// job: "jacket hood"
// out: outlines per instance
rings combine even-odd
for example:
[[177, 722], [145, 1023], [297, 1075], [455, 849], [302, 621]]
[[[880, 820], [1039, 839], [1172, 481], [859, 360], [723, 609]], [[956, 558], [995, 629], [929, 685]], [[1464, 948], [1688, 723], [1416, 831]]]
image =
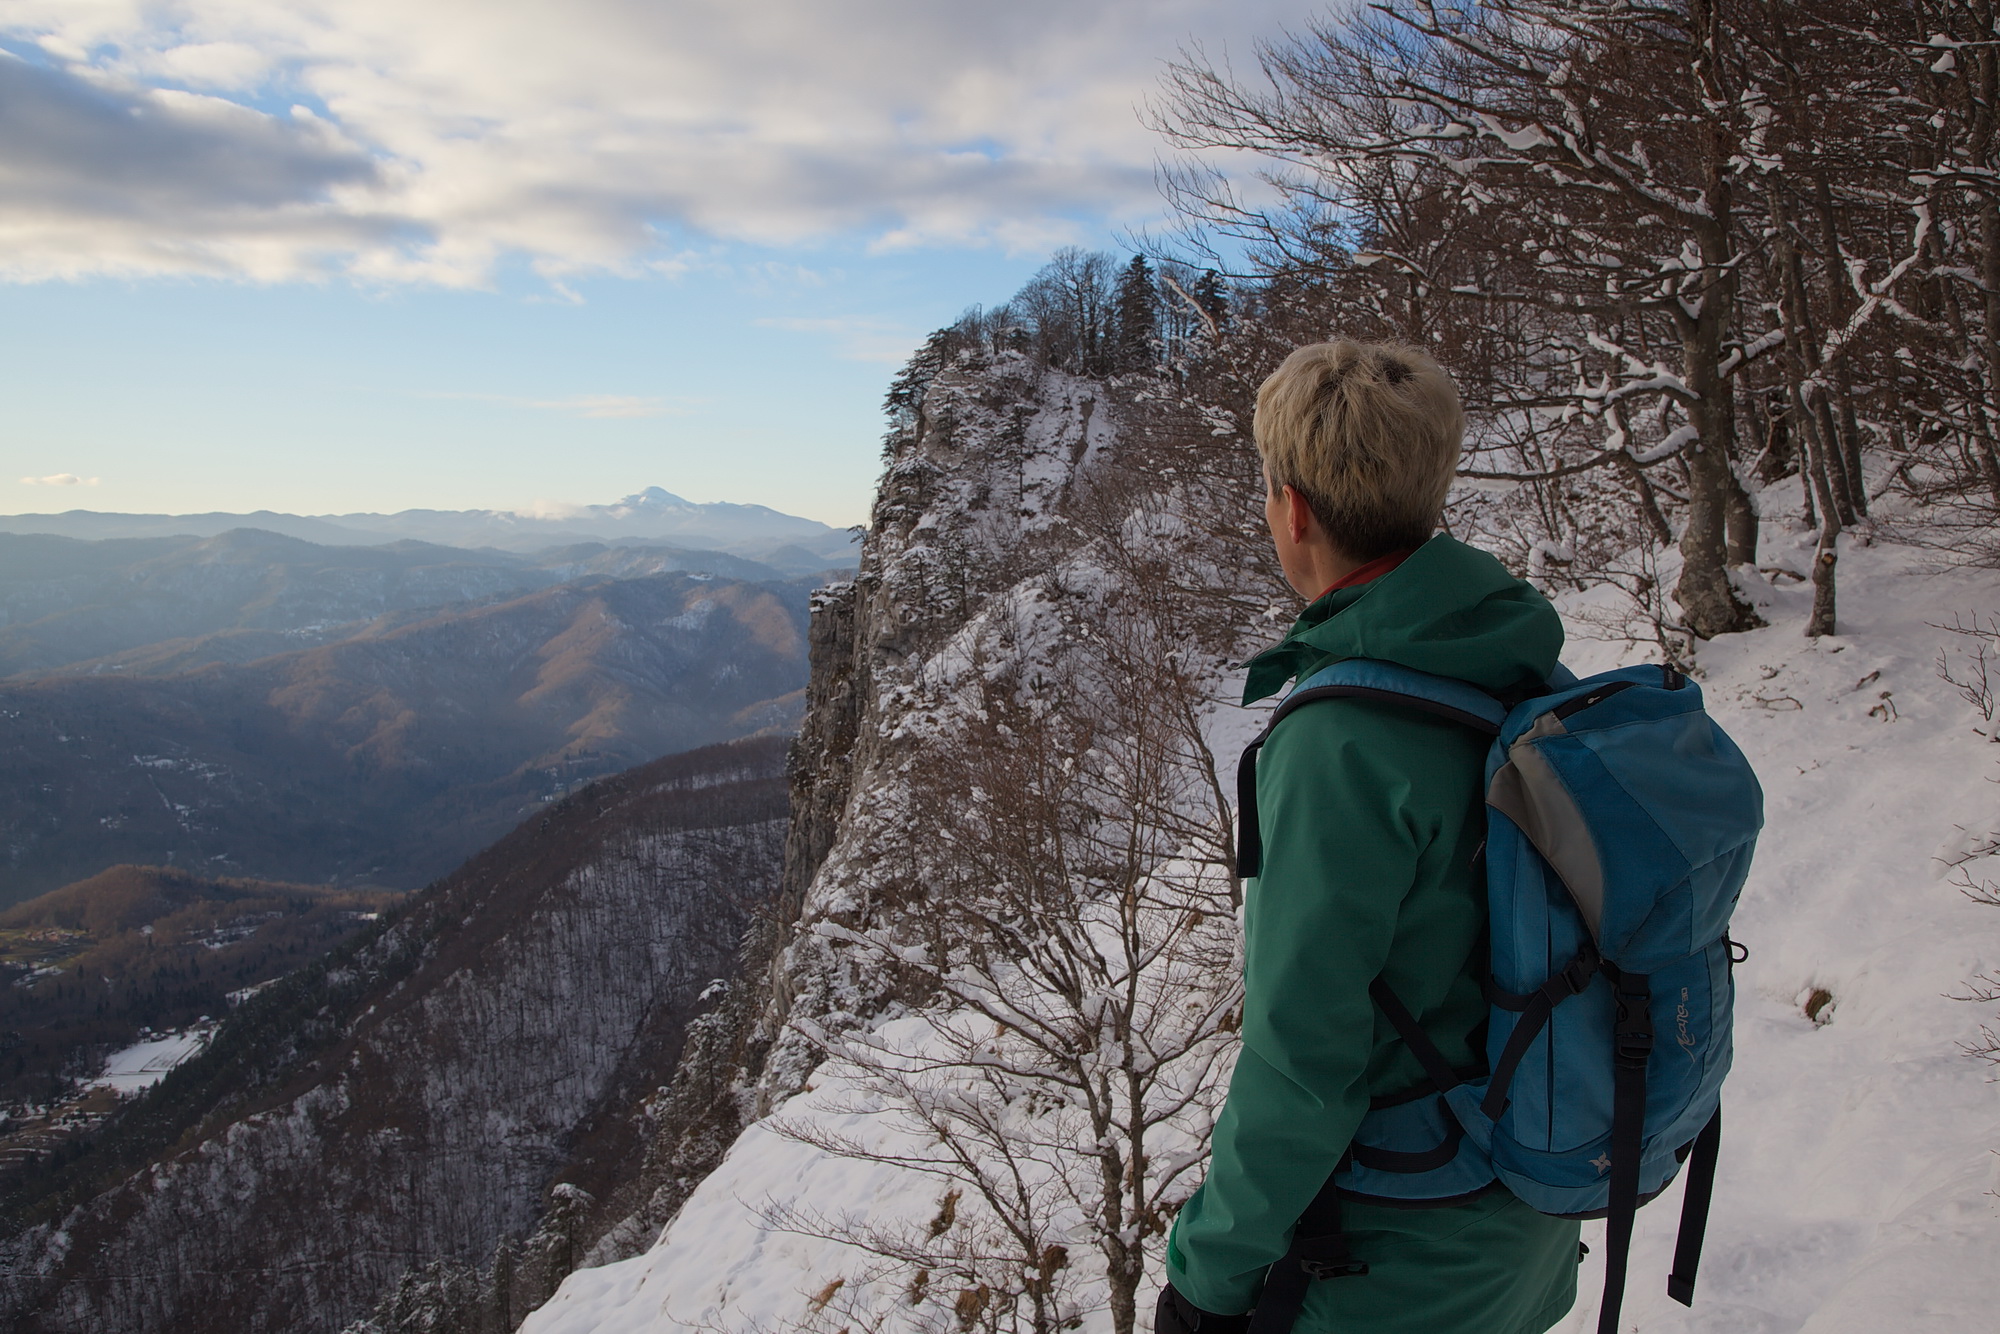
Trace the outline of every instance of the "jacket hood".
[[1544, 682], [1555, 665], [1564, 639], [1560, 618], [1547, 600], [1527, 583], [1510, 575], [1495, 557], [1443, 535], [1434, 536], [1391, 572], [1367, 584], [1333, 591], [1308, 606], [1281, 642], [1250, 660], [1244, 699], [1246, 704], [1276, 693], [1291, 679], [1304, 676], [1331, 661], [1349, 658], [1377, 659], [1469, 683], [1494, 693], [1515, 690]]

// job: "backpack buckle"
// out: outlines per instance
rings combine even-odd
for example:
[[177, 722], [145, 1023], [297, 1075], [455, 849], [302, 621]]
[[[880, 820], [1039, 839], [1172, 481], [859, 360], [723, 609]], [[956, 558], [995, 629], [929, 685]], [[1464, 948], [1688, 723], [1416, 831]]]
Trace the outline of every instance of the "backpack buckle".
[[1301, 1260], [1301, 1268], [1311, 1279], [1320, 1280], [1344, 1277], [1363, 1276], [1369, 1274], [1369, 1266], [1366, 1262], [1352, 1261], [1335, 1261]]
[[1558, 975], [1567, 989], [1567, 995], [1577, 995], [1586, 990], [1592, 978], [1598, 972], [1598, 960], [1594, 950], [1587, 945]]
[[1654, 1030], [1650, 1008], [1650, 995], [1644, 990], [1629, 990], [1621, 986], [1617, 992], [1617, 1006], [1614, 1024], [1614, 1041], [1617, 1058], [1621, 1064], [1646, 1065], [1654, 1045]]

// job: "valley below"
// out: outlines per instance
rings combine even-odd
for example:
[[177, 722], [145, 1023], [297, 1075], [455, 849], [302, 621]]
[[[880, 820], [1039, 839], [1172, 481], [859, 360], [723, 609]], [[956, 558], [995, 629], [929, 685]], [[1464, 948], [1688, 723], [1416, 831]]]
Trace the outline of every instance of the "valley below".
[[[644, 1206], [651, 1184], [631, 1166], [644, 1158], [667, 1085], [693, 1025], [729, 997], [744, 929], [778, 889], [788, 813], [784, 738], [763, 736], [665, 757], [560, 799], [446, 878], [369, 914], [333, 948], [249, 990], [211, 1030], [167, 1034], [188, 1049], [164, 1076], [127, 1099], [87, 1092], [72, 1104], [76, 1150], [0, 1181], [0, 1321], [17, 1330], [337, 1330], [437, 1265], [494, 1266], [495, 1300], [522, 1315], [541, 1303], [610, 1224]], [[129, 873], [127, 881], [173, 881], [169, 875]]]

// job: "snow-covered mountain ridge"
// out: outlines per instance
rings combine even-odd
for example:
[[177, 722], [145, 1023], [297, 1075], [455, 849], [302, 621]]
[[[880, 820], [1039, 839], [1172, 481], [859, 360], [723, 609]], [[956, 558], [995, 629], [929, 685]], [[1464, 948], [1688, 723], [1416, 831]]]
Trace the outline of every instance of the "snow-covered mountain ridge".
[[[1141, 420], [1125, 390], [1046, 373], [1017, 390], [1031, 435], [1009, 434], [1005, 375], [934, 384], [924, 419], [893, 444], [877, 521], [856, 584], [823, 597], [815, 615], [853, 635], [836, 705], [817, 656], [807, 729], [841, 709], [854, 744], [829, 758], [852, 768], [820, 820], [837, 823], [823, 866], [795, 888], [799, 912], [756, 1010], [763, 1054], [736, 1071], [740, 1133], [643, 1255], [575, 1273], [524, 1328], [534, 1334], [685, 1330], [1035, 1328], [1021, 1305], [1041, 1289], [1062, 1296], [1084, 1330], [1111, 1330], [1104, 1264], [1078, 1224], [1057, 1273], [1023, 1269], [1003, 1319], [1004, 1292], [973, 1273], [934, 1266], [922, 1239], [951, 1235], [972, 1199], [922, 1164], [894, 1089], [854, 1046], [943, 1057], [952, 1023], [975, 1016], [916, 954], [886, 954], [912, 917], [949, 908], [893, 878], [943, 798], [922, 788], [980, 706], [967, 682], [1012, 683], [1075, 660], [1119, 573], [1103, 557], [1107, 530], [1187, 556], [1187, 510], [1140, 503], [1175, 486], [1119, 427]], [[1797, 505], [1792, 482], [1766, 493], [1762, 574], [1743, 581], [1768, 626], [1700, 644], [1696, 665], [1712, 711], [1752, 758], [1767, 788], [1768, 825], [1735, 931], [1753, 952], [1744, 966], [1722, 1173], [1697, 1305], [1683, 1310], [1663, 1295], [1678, 1192], [1643, 1213], [1626, 1319], [1640, 1331], [1971, 1331], [1987, 1323], [1986, 1260], [2000, 1251], [2000, 1086], [1964, 1051], [1992, 1011], [1951, 998], [2000, 964], [2000, 911], [1967, 898], [1951, 877], [1998, 878], [2000, 752], [1977, 729], [1987, 726], [1935, 664], [1957, 638], [1939, 625], [1994, 611], [2000, 589], [1990, 571], [1935, 572], [1918, 551], [1881, 541], [1843, 554], [1840, 635], [1804, 639], [1812, 542], [1779, 517]], [[1227, 652], [1206, 644], [1204, 735], [1226, 774], [1255, 714], [1235, 709]], [[1572, 631], [1567, 661], [1585, 672], [1648, 656], [1649, 646], [1603, 639], [1604, 598], [1578, 594], [1560, 600]], [[1274, 597], [1268, 615], [1210, 627], [1239, 649], [1282, 620]], [[1594, 1328], [1595, 1260], [1580, 1275], [1584, 1296], [1565, 1328]], [[1219, 601], [1228, 581], [1180, 560], [1188, 581]], [[1162, 1140], [1169, 1160], [1202, 1129], [1196, 1113]], [[1159, 1282], [1158, 1237], [1147, 1239], [1142, 1298]], [[1089, 510], [1110, 492], [1127, 517], [1122, 527]], [[935, 437], [940, 419], [977, 448], [957, 451]], [[980, 794], [964, 789], [953, 800], [975, 821]], [[1215, 560], [1248, 549], [1208, 542]]]

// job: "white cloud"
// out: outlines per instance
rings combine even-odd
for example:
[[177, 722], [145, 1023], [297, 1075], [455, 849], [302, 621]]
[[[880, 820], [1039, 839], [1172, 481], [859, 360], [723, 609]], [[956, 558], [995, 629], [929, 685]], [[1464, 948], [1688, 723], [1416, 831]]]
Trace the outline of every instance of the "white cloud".
[[631, 419], [691, 415], [701, 400], [648, 396], [587, 394], [545, 399], [481, 393], [457, 393], [443, 392], [423, 395], [428, 398], [480, 401], [518, 408], [560, 412], [587, 419]]
[[86, 479], [70, 473], [60, 473], [39, 477], [23, 477], [19, 479], [21, 484], [32, 486], [46, 486], [67, 487], [80, 485], [93, 487], [99, 485], [101, 479], [94, 477]]
[[29, 278], [193, 270], [288, 278], [307, 268], [310, 254], [353, 250], [392, 239], [409, 224], [373, 214], [360, 197], [336, 198], [346, 188], [372, 185], [379, 170], [372, 159], [315, 117], [273, 117], [221, 98], [176, 90], [153, 90], [98, 72], [43, 68], [6, 56], [0, 67], [0, 276]]
[[562, 399], [529, 401], [525, 406], [569, 413], [585, 418], [604, 419], [621, 419], [644, 418], [686, 414], [687, 408], [671, 404], [664, 398], [612, 395], [580, 395]]
[[527, 517], [546, 520], [555, 520], [573, 518], [585, 512], [590, 507], [578, 502], [542, 499], [536, 499], [527, 505], [517, 508], [515, 512]]
[[225, 41], [181, 44], [159, 52], [155, 68], [161, 76], [196, 87], [232, 90], [252, 90], [272, 73], [272, 61], [267, 54], [244, 42]]
[[1141, 221], [1158, 209], [1151, 169], [1158, 146], [1133, 109], [1153, 88], [1160, 62], [1191, 36], [1239, 49], [1318, 8], [1301, 0], [1016, 0], [1009, 5], [931, 0], [563, 0], [330, 0], [310, 6], [242, 0], [9, 0], [0, 35], [43, 52], [49, 68], [1, 59], [0, 251], [15, 278], [106, 272], [223, 271], [270, 279], [340, 271], [371, 282], [484, 283], [501, 256], [523, 256], [553, 282], [578, 271], [670, 271], [691, 239], [791, 244], [858, 232], [882, 247], [948, 244], [1038, 249], [1079, 235], [1079, 221]]
[[760, 318], [754, 322], [760, 326], [794, 332], [827, 336], [836, 340], [840, 355], [843, 359], [897, 365], [904, 363], [922, 340], [922, 334], [905, 327], [866, 317], [798, 318]]

